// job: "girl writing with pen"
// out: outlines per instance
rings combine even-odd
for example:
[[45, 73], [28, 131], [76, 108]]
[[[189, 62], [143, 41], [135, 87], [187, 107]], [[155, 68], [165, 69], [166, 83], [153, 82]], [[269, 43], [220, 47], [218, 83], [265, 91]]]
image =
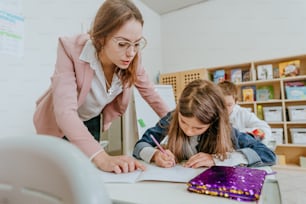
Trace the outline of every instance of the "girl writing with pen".
[[[141, 159], [147, 162], [155, 162], [157, 166], [164, 167], [171, 167], [180, 162], [186, 161], [184, 165], [191, 168], [206, 167], [210, 167], [216, 165], [222, 165], [233, 166], [238, 165], [253, 166], [272, 165], [275, 163], [276, 157], [273, 151], [250, 135], [239, 131], [231, 127], [223, 95], [221, 90], [218, 86], [207, 80], [196, 80], [191, 82], [186, 86], [181, 95], [175, 110], [170, 112], [157, 123], [155, 127], [149, 128], [135, 145], [133, 153], [134, 157]], [[164, 145], [166, 154], [155, 148], [156, 144], [150, 134], [160, 143], [168, 135], [167, 143]]]

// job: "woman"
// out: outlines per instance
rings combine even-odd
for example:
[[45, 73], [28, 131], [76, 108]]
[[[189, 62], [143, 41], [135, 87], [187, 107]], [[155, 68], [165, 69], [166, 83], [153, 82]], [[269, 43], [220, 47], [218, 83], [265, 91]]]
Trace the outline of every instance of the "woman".
[[70, 37], [63, 37], [59, 38], [55, 70], [51, 80], [51, 85], [47, 92], [37, 101], [37, 107], [34, 117], [34, 123], [38, 134], [47, 134], [65, 138], [80, 148], [94, 163], [97, 167], [104, 171], [119, 173], [133, 171], [139, 168], [143, 169], [142, 165], [131, 157], [125, 156], [110, 156], [103, 149], [99, 143], [100, 137], [100, 120], [102, 120], [102, 131], [108, 130], [112, 121], [124, 113], [129, 102], [133, 84], [139, 92], [160, 117], [167, 114], [168, 108], [156, 92], [145, 71], [141, 64], [141, 58], [140, 51], [146, 46], [146, 41], [142, 35], [143, 23], [142, 15], [136, 6], [130, 0], [106, 0], [98, 10], [91, 29], [89, 33]]

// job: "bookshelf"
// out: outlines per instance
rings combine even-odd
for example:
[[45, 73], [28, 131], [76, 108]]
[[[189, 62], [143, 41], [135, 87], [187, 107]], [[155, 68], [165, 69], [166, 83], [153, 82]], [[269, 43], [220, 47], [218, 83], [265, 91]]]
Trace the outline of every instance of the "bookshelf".
[[[238, 104], [243, 107], [249, 108], [259, 117], [263, 117], [273, 129], [282, 129], [283, 133], [282, 144], [277, 144], [276, 153], [286, 157], [285, 162], [287, 166], [299, 166], [299, 157], [306, 156], [306, 87], [302, 88], [300, 87], [296, 90], [291, 90], [291, 93], [300, 93], [304, 91], [304, 94], [293, 97], [289, 95], [286, 89], [290, 86], [290, 88], [294, 89], [302, 83], [306, 86], [306, 55], [301, 55], [260, 61], [256, 61], [248, 63], [209, 68], [207, 68], [207, 75], [210, 80], [214, 81], [214, 73], [219, 70], [224, 70], [226, 80], [232, 81], [231, 76], [232, 70], [240, 69], [249, 72], [248, 80], [241, 79], [241, 82], [235, 78], [236, 85], [240, 91], [244, 87], [255, 87], [257, 90], [260, 87], [272, 87], [273, 92], [271, 98], [265, 100], [243, 101], [244, 97], [241, 92], [240, 94]], [[264, 116], [259, 114], [263, 108], [266, 110], [266, 116], [268, 116], [268, 110], [274, 111], [270, 115], [276, 117], [268, 120]], [[292, 108], [300, 109], [301, 106], [303, 108], [294, 113], [302, 116], [302, 119], [297, 121], [290, 117], [293, 117]], [[289, 70], [284, 70], [286, 65], [292, 62], [298, 62], [295, 68], [291, 67]], [[263, 73], [258, 73], [258, 71], [262, 71], [267, 68], [268, 69], [267, 74]], [[296, 71], [299, 66], [298, 75], [294, 76], [297, 73], [291, 73], [288, 71]], [[302, 138], [302, 143], [295, 142], [296, 138]], [[303, 131], [298, 133], [293, 132], [296, 128]], [[286, 71], [288, 72], [286, 76], [284, 76]], [[297, 154], [292, 154], [293, 150]]]
[[[179, 72], [169, 73], [160, 75], [160, 84], [171, 84], [175, 93], [176, 101], [179, 97], [181, 92], [184, 88], [186, 84], [193, 80], [201, 78], [217, 82], [219, 80], [223, 78], [227, 80], [231, 80], [231, 76], [233, 76], [235, 83], [239, 89], [246, 86], [253, 86], [256, 90], [263, 87], [267, 87], [274, 90], [270, 97], [264, 100], [244, 101], [242, 95], [239, 96], [238, 104], [244, 107], [249, 108], [256, 114], [259, 116], [260, 112], [265, 121], [263, 109], [274, 111], [273, 109], [279, 110], [276, 116], [274, 113], [270, 114], [276, 118], [275, 121], [271, 120], [267, 121], [273, 130], [281, 130], [281, 143], [277, 145], [275, 152], [289, 158], [286, 159], [286, 166], [299, 166], [299, 157], [303, 156], [306, 157], [306, 141], [300, 144], [293, 141], [292, 129], [306, 129], [306, 119], [296, 121], [291, 119], [292, 113], [290, 114], [288, 110], [294, 107], [301, 107], [306, 106], [306, 88], [299, 90], [299, 93], [304, 91], [303, 97], [298, 98], [294, 97], [288, 97], [288, 93], [286, 93], [286, 88], [289, 85], [296, 85], [297, 82], [303, 82], [306, 87], [306, 54], [302, 55], [293, 56], [236, 64], [190, 70]], [[286, 66], [291, 63], [295, 63], [298, 61], [299, 72], [297, 76], [291, 76], [296, 74], [294, 67], [290, 66], [288, 70], [285, 70]], [[306, 140], [306, 131], [298, 134], [299, 138], [303, 138]], [[306, 111], [299, 114], [294, 114], [302, 117], [306, 117]], [[289, 93], [294, 93], [295, 89]], [[292, 154], [293, 150], [297, 154]], [[238, 76], [241, 72], [241, 78]]]

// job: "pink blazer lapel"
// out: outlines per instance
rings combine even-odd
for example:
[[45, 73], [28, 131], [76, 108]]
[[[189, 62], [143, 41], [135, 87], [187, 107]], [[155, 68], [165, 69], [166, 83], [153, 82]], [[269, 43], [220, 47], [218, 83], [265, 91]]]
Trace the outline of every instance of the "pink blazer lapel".
[[91, 87], [91, 83], [93, 78], [94, 72], [90, 67], [88, 63], [85, 68], [84, 75], [83, 80], [84, 78], [83, 84], [82, 84], [78, 99], [78, 106], [80, 106], [84, 101]]

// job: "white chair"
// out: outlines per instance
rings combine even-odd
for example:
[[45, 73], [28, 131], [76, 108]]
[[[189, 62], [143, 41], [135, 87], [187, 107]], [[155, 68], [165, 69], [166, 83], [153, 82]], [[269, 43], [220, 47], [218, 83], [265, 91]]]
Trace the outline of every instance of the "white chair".
[[12, 137], [0, 136], [0, 204], [96, 204], [106, 204], [111, 203], [111, 201], [103, 182], [98, 175], [98, 170], [78, 148], [68, 142], [56, 137], [35, 135], [35, 136]]

